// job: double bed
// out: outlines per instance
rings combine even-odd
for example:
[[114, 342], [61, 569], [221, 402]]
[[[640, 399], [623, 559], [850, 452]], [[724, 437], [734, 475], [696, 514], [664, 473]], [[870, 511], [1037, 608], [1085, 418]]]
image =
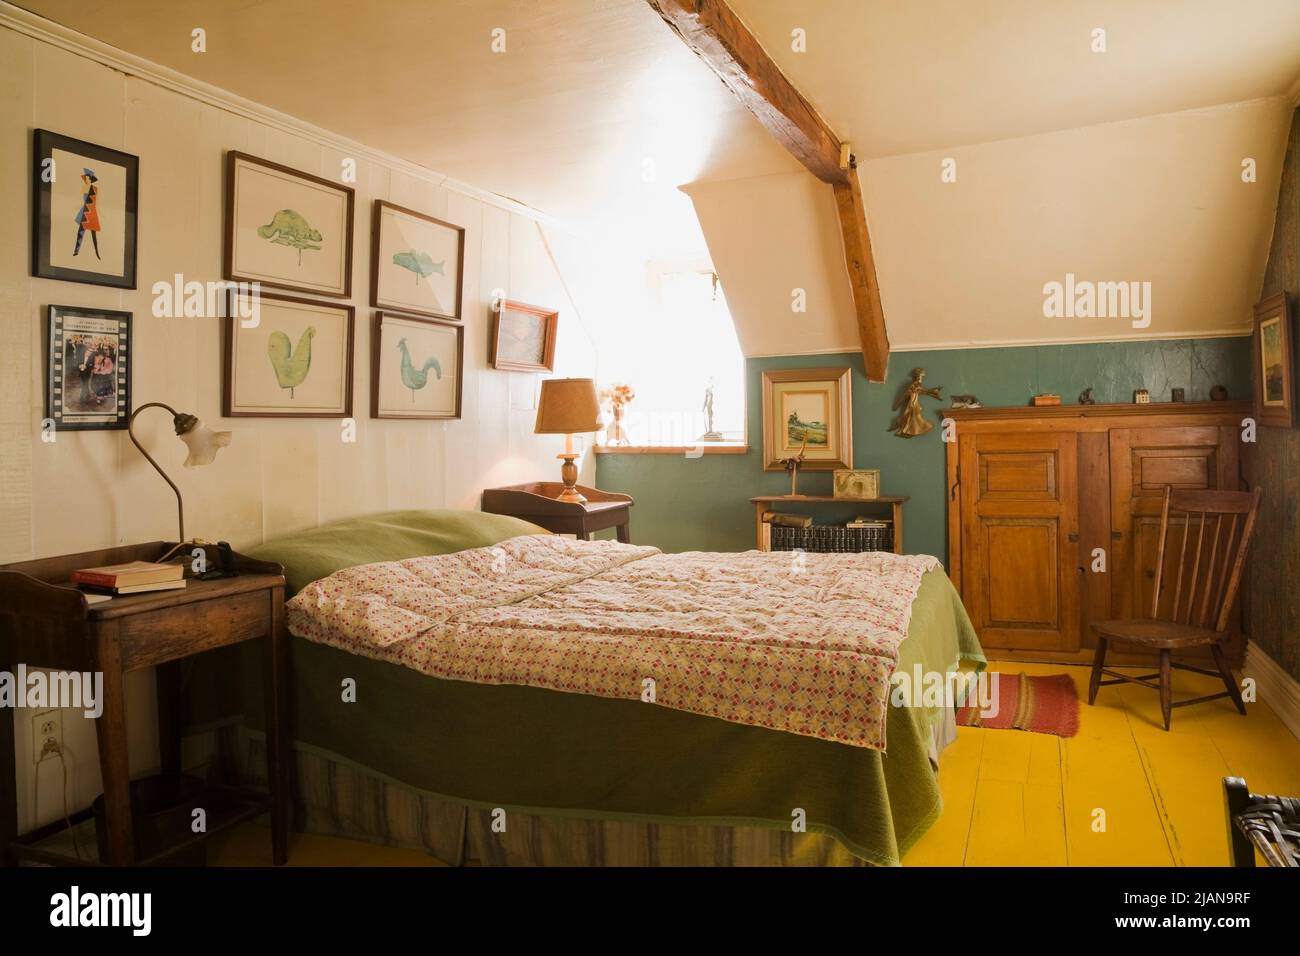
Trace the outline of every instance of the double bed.
[[[939, 566], [892, 556], [839, 556], [838, 570], [807, 555], [807, 566], [790, 567], [791, 556], [761, 555], [769, 580], [747, 590], [732, 579], [760, 555], [669, 555], [610, 542], [569, 542], [513, 518], [467, 512], [420, 511], [352, 519], [268, 543], [251, 554], [285, 566], [293, 646], [293, 727], [298, 821], [310, 829], [423, 848], [446, 860], [546, 864], [896, 864], [938, 815], [937, 753], [954, 735], [951, 707], [889, 705], [890, 671], [942, 673], [985, 660], [959, 598]], [[803, 691], [838, 686], [837, 706], [812, 702], [794, 684], [736, 691], [725, 681], [771, 668], [777, 657], [802, 669]], [[702, 590], [721, 591], [752, 616], [696, 627], [711, 611], [678, 598]], [[852, 587], [865, 587], [874, 574], [900, 585], [893, 611], [853, 604]], [[246, 693], [250, 767], [256, 765], [256, 670], [248, 667], [241, 686]], [[840, 589], [817, 587], [783, 609], [763, 610], [801, 575], [803, 584], [840, 580]], [[542, 645], [578, 668], [537, 667], [535, 650]], [[774, 636], [767, 642], [728, 638], [728, 626]], [[863, 621], [870, 622], [872, 654], [856, 654]], [[904, 622], [905, 639], [886, 640], [889, 614]], [[841, 706], [846, 700], [874, 702], [876, 716]], [[673, 663], [684, 645], [696, 664]], [[739, 642], [751, 656], [728, 659]], [[780, 635], [803, 634], [792, 650]]]

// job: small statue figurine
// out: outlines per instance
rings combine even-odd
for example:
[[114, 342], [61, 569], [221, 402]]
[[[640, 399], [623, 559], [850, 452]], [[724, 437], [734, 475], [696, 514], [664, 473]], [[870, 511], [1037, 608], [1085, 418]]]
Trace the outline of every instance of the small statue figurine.
[[1093, 387], [1089, 386], [1082, 391], [1078, 398], [1078, 404], [1083, 405], [1093, 405], [1097, 403], [1093, 395]]
[[954, 394], [951, 396], [952, 408], [967, 408], [974, 409], [983, 408], [982, 404], [974, 394]]
[[923, 395], [941, 400], [942, 387], [926, 388], [923, 383], [926, 369], [916, 367], [912, 372], [913, 380], [900, 392], [891, 409], [900, 412], [889, 429], [899, 437], [908, 438], [919, 436], [933, 429], [934, 424], [925, 418], [920, 401]]
[[799, 497], [797, 490], [797, 480], [798, 470], [805, 458], [807, 443], [807, 438], [805, 437], [798, 455], [780, 460], [791, 476], [791, 484], [790, 497]]
[[711, 378], [706, 388], [704, 401], [702, 409], [705, 415], [706, 431], [696, 440], [700, 442], [720, 442], [724, 440], [723, 435], [714, 429], [714, 391], [713, 382]]

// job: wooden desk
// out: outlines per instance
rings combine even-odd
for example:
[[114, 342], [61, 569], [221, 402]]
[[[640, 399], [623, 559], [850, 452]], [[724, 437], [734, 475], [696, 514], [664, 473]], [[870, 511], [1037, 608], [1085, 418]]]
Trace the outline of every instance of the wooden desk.
[[[158, 728], [162, 771], [179, 774], [181, 761], [178, 717], [180, 660], [200, 652], [253, 639], [266, 639], [266, 720], [273, 858], [277, 866], [286, 859], [288, 823], [288, 644], [284, 623], [284, 579], [281, 566], [237, 556], [238, 576], [206, 580], [189, 579], [184, 589], [127, 595], [91, 605], [68, 580], [76, 569], [160, 558], [171, 545], [156, 542], [0, 566], [0, 670], [14, 671], [16, 664], [76, 672], [103, 672], [102, 713], [95, 723], [103, 782], [109, 865], [127, 865], [137, 862], [131, 809], [123, 674], [154, 665], [158, 689]], [[81, 861], [32, 846], [32, 838], [18, 838], [14, 748], [15, 709], [0, 707], [0, 863], [11, 865], [24, 858], [50, 863]], [[242, 802], [218, 821], [209, 817], [207, 833], [185, 843], [185, 847], [222, 829], [266, 812], [268, 800]], [[174, 847], [143, 863], [158, 861], [184, 847]]]
[[576, 489], [588, 499], [585, 504], [557, 501], [556, 497], [565, 487], [559, 482], [536, 482], [484, 490], [481, 507], [484, 512], [514, 516], [530, 522], [555, 533], [571, 533], [584, 540], [589, 540], [593, 532], [615, 526], [618, 541], [630, 544], [629, 511], [634, 502], [631, 496], [580, 486]]
[[908, 496], [886, 496], [871, 498], [843, 497], [803, 495], [779, 495], [775, 496], [758, 496], [750, 499], [756, 510], [756, 549], [762, 551], [770, 551], [770, 525], [763, 520], [765, 514], [780, 510], [773, 505], [787, 504], [832, 503], [850, 505], [864, 505], [889, 508], [893, 524], [893, 553], [903, 554], [903, 521], [902, 506], [908, 500]]

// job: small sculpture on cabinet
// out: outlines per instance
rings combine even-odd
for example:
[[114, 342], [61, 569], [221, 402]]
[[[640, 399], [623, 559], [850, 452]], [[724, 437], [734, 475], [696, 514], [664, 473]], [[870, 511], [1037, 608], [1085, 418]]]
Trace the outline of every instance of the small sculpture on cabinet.
[[925, 368], [914, 368], [912, 372], [913, 379], [900, 392], [891, 409], [899, 413], [889, 430], [899, 437], [908, 438], [919, 436], [932, 430], [934, 426], [925, 416], [920, 401], [922, 395], [941, 400], [942, 387], [925, 387], [923, 383], [926, 372]]

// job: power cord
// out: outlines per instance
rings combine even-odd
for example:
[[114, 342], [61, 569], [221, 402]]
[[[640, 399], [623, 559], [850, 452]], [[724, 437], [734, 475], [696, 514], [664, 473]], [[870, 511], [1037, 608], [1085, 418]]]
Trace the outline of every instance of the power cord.
[[72, 840], [75, 855], [79, 861], [84, 859], [79, 844], [76, 829], [71, 822], [69, 808], [68, 779], [68, 769], [63, 749], [56, 740], [49, 739], [45, 743], [35, 767], [33, 789], [33, 814], [37, 811], [39, 804], [39, 777], [41, 766], [50, 756], [57, 756], [62, 767], [62, 792], [65, 823]]

